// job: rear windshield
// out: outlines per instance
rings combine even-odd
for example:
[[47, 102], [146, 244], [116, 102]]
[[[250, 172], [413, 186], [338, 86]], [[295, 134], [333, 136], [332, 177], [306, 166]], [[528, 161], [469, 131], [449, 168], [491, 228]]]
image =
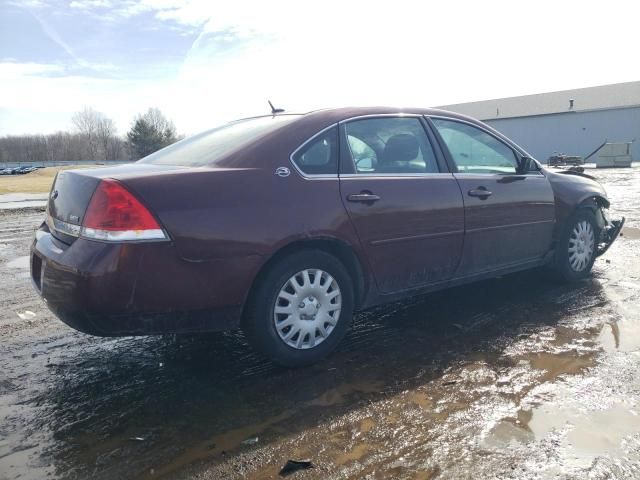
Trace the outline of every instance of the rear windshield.
[[254, 118], [232, 122], [177, 142], [140, 160], [139, 163], [188, 166], [216, 166], [227, 154], [249, 142], [299, 118], [297, 114]]

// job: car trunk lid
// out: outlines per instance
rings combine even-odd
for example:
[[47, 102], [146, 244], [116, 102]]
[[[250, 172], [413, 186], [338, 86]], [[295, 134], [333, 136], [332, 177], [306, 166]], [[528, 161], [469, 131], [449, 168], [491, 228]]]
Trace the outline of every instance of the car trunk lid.
[[61, 241], [70, 244], [77, 238], [88, 206], [95, 191], [102, 180], [114, 178], [151, 175], [162, 172], [174, 170], [178, 167], [159, 165], [140, 164], [136, 163], [112, 167], [68, 170], [60, 171], [54, 181], [47, 204], [47, 223], [52, 234]]

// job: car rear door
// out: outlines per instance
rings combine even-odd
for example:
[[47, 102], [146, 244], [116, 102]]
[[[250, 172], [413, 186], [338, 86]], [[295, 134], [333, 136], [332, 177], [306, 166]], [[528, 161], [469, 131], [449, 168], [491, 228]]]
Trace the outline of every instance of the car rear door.
[[462, 251], [464, 224], [463, 202], [458, 184], [432, 146], [433, 134], [427, 130], [423, 119], [417, 116], [376, 116], [354, 119], [341, 123], [341, 158], [340, 189], [342, 198], [374, 274], [379, 290], [383, 293], [391, 293], [445, 281], [452, 277], [457, 268]]
[[518, 166], [521, 157], [514, 149], [487, 129], [457, 119], [433, 117], [429, 119], [434, 126], [462, 191], [465, 207], [465, 246], [457, 275], [474, 275], [540, 260], [550, 251], [555, 220], [555, 207], [553, 191], [546, 177], [537, 170], [520, 172]]

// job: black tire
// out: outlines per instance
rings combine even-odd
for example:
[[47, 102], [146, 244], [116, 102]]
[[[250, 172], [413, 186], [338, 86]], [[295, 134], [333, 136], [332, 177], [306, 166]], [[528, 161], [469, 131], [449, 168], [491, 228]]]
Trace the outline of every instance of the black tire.
[[[243, 320], [243, 329], [250, 345], [276, 363], [286, 367], [301, 367], [317, 362], [333, 351], [346, 334], [351, 324], [354, 306], [354, 293], [353, 282], [343, 264], [335, 257], [325, 252], [316, 250], [303, 250], [285, 256], [272, 265], [256, 286], [249, 299]], [[338, 286], [342, 304], [337, 321], [333, 329], [318, 345], [305, 349], [297, 349], [287, 344], [279, 335], [274, 322], [274, 310], [281, 290], [294, 275], [307, 269], [320, 269], [332, 276]]]
[[[570, 282], [574, 282], [588, 277], [596, 258], [596, 253], [599, 236], [600, 234], [594, 214], [589, 208], [579, 208], [570, 216], [563, 227], [559, 237], [555, 252], [554, 264], [554, 268], [558, 275], [564, 280]], [[592, 246], [592, 252], [589, 261], [581, 268], [575, 268], [572, 264], [569, 249], [573, 231], [583, 222], [587, 222], [589, 224], [594, 236], [594, 242]]]

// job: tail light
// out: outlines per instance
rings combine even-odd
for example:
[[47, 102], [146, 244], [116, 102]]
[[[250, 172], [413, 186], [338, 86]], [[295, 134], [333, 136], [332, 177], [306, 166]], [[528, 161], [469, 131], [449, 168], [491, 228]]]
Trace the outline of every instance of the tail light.
[[136, 197], [117, 181], [113, 180], [101, 180], [92, 196], [84, 216], [80, 235], [87, 238], [109, 241], [155, 240], [162, 240], [167, 239], [166, 234], [152, 214]]

